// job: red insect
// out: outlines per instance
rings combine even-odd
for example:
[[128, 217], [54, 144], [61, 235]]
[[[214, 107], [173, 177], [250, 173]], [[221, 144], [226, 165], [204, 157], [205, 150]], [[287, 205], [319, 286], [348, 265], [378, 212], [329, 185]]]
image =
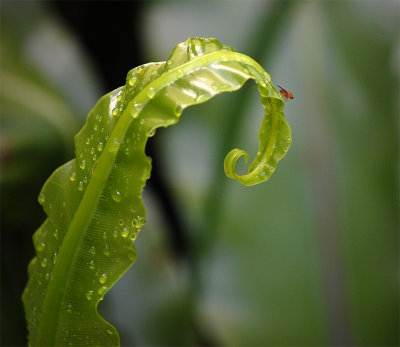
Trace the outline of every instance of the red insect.
[[281, 87], [282, 86], [276, 85], [280, 88], [279, 92], [285, 100], [294, 99], [294, 97], [292, 93], [288, 91]]

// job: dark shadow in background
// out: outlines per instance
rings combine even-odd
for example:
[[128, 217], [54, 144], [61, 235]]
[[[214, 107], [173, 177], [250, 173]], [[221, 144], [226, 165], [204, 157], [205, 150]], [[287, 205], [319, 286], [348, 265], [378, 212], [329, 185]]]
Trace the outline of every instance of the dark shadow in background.
[[[147, 4], [143, 2], [60, 2], [47, 2], [51, 14], [55, 13], [83, 46], [94, 67], [103, 83], [106, 93], [125, 84], [126, 75], [129, 70], [146, 62], [142, 47], [143, 34], [141, 30], [143, 13]], [[33, 245], [31, 239], [27, 239], [27, 243], [21, 246], [21, 235], [26, 235], [27, 229], [31, 229], [34, 224], [36, 228], [44, 221], [45, 216], [39, 205], [33, 208], [34, 217], [19, 225], [27, 224], [22, 231], [20, 226], [17, 229], [10, 215], [21, 210], [5, 201], [7, 196], [12, 196], [12, 192], [2, 190], [1, 247], [1, 275], [2, 289], [1, 310], [2, 314], [1, 325], [1, 346], [16, 346], [26, 345], [26, 339], [27, 335], [25, 317], [21, 297], [24, 288], [27, 282], [27, 264], [33, 256]], [[163, 216], [164, 223], [167, 227], [169, 241], [171, 250], [177, 261], [187, 258], [190, 254], [181, 216], [162, 174], [157, 146], [158, 142], [156, 138], [148, 143], [147, 152], [153, 159], [151, 178], [148, 185], [158, 200]], [[38, 183], [27, 182], [28, 187], [23, 198], [29, 200], [34, 205], [40, 188], [47, 178], [47, 177], [32, 177], [32, 181]], [[55, 151], [56, 158], [48, 157], [49, 165], [62, 164], [68, 159], [56, 157], [61, 151]], [[208, 345], [201, 340], [207, 341], [199, 336], [199, 343]], [[21, 192], [21, 187], [14, 188]], [[17, 6], [25, 6], [20, 2]], [[32, 235], [35, 230], [30, 230]]]
[[[146, 2], [118, 2], [117, 6], [112, 2], [52, 2], [51, 7], [56, 10], [67, 26], [81, 42], [91, 59], [96, 65], [96, 69], [104, 83], [106, 93], [125, 84], [127, 72], [136, 66], [147, 63], [142, 47], [143, 34], [141, 30], [143, 13], [146, 6]], [[161, 173], [159, 154], [157, 147], [158, 142], [156, 138], [149, 142], [145, 152], [153, 158], [151, 177], [148, 183], [153, 192], [159, 199], [165, 221], [168, 225], [169, 239], [175, 255], [179, 257], [187, 257], [187, 242], [183, 228], [183, 224], [164, 177]]]
[[[147, 4], [143, 2], [120, 2], [116, 4], [111, 2], [54, 2], [50, 4], [84, 47], [91, 59], [96, 64], [95, 68], [104, 84], [106, 93], [125, 84], [126, 75], [128, 71], [135, 67], [148, 62], [143, 50], [142, 18]], [[146, 146], [146, 154], [153, 158], [151, 176], [147, 184], [150, 189], [155, 196], [159, 204], [164, 224], [168, 233], [166, 237], [174, 259], [184, 265], [188, 265], [192, 272], [197, 270], [188, 238], [189, 233], [185, 231], [185, 223], [163, 173], [163, 162], [158, 148], [161, 143], [162, 131], [157, 136], [151, 139]], [[209, 346], [215, 345], [215, 339], [201, 329], [192, 311], [187, 318], [196, 335], [198, 345]], [[161, 60], [168, 57], [160, 57]]]

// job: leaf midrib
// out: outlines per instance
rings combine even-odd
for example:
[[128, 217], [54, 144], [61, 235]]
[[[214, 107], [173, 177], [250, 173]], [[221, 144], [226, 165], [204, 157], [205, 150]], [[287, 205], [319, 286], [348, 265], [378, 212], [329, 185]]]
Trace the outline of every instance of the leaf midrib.
[[235, 52], [219, 51], [194, 58], [188, 62], [169, 71], [151, 82], [130, 101], [113, 130], [104, 150], [95, 165], [92, 176], [76, 212], [72, 220], [59, 251], [58, 259], [53, 269], [42, 306], [41, 317], [36, 336], [36, 345], [54, 345], [61, 308], [62, 298], [72, 270], [73, 260], [81, 249], [75, 245], [80, 245], [84, 236], [105, 185], [119, 149], [128, 128], [133, 119], [132, 115], [142, 111], [137, 111], [134, 105], [138, 103], [145, 105], [150, 99], [147, 95], [151, 87], [155, 92], [155, 96], [163, 88], [195, 71], [206, 67], [216, 62], [235, 61], [251, 66], [258, 72], [260, 76], [253, 76], [256, 81], [271, 80], [258, 63], [248, 56]]

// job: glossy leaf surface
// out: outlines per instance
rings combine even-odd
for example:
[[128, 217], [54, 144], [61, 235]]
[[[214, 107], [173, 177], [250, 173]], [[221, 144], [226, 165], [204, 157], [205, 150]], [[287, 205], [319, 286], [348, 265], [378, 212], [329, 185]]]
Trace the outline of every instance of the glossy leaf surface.
[[291, 142], [290, 129], [283, 115], [284, 102], [272, 83], [269, 76], [255, 61], [212, 39], [194, 38], [176, 46], [168, 60], [161, 63], [152, 63], [137, 67], [128, 73], [126, 85], [102, 97], [89, 114], [85, 125], [75, 138], [75, 158], [57, 169], [46, 182], [39, 196], [39, 202], [43, 207], [48, 217], [34, 235], [34, 242], [37, 256], [29, 264], [29, 281], [23, 296], [28, 323], [30, 345], [119, 345], [119, 337], [116, 329], [102, 318], [97, 311], [97, 305], [106, 293], [132, 264], [136, 258], [134, 241], [145, 220], [145, 209], [141, 199], [142, 190], [151, 172], [151, 161], [145, 154], [145, 146], [149, 137], [154, 135], [156, 129], [177, 123], [185, 107], [204, 102], [222, 92], [238, 90], [248, 79], [254, 79], [257, 84], [265, 114], [259, 130], [259, 150], [246, 175], [235, 174], [235, 162], [243, 155], [247, 162], [248, 154], [242, 150], [234, 149], [226, 157], [224, 165], [226, 175], [246, 185], [253, 185], [267, 180], [274, 171], [277, 163], [287, 152]]

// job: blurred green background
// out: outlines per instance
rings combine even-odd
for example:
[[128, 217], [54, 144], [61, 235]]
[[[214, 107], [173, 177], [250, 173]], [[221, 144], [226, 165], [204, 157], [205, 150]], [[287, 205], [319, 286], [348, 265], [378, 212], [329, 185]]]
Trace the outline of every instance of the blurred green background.
[[190, 36], [213, 37], [256, 59], [271, 75], [273, 82], [291, 91], [296, 99], [286, 103], [285, 114], [292, 128], [293, 145], [268, 183], [248, 188], [226, 178], [223, 172], [223, 157], [233, 147], [246, 149], [253, 157], [257, 151], [257, 130], [262, 117], [256, 85], [249, 84], [236, 93], [222, 95], [205, 104], [186, 110], [179, 125], [158, 132], [149, 143], [148, 154], [153, 157], [153, 173], [143, 195], [148, 215], [147, 222], [136, 242], [138, 257], [136, 263], [106, 296], [99, 310], [119, 330], [123, 346], [188, 345], [220, 346], [237, 345], [278, 346], [354, 345], [361, 346], [394, 346], [399, 344], [399, 238], [398, 162], [400, 47], [400, 6], [398, 1], [255, 1], [31, 2], [4, 1], [0, 2], [1, 78], [1, 346], [26, 345], [26, 331], [21, 295], [27, 280], [27, 264], [33, 256], [32, 234], [45, 218], [36, 200], [41, 186], [54, 169], [73, 156], [73, 136], [83, 124], [90, 109], [103, 94], [124, 84], [127, 71], [145, 62], [166, 60], [173, 47]]

